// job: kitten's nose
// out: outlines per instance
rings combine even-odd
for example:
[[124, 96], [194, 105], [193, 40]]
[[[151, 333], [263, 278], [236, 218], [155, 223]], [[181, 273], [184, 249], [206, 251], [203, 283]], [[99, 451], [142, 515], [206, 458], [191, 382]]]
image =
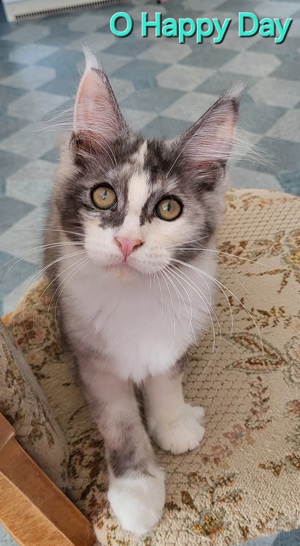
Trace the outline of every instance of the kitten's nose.
[[115, 239], [125, 259], [135, 250], [144, 243], [143, 242], [143, 241], [139, 239], [131, 239], [127, 237], [120, 237], [116, 236]]

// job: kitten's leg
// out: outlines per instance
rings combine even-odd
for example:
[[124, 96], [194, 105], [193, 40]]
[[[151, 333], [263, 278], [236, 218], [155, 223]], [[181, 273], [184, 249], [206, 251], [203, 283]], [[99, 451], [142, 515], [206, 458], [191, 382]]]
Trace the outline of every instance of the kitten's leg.
[[110, 373], [103, 372], [94, 364], [87, 366], [85, 361], [85, 365], [81, 367], [81, 373], [94, 418], [104, 439], [109, 473], [109, 483], [108, 498], [114, 513], [118, 518], [123, 528], [138, 535], [145, 533], [158, 522], [161, 517], [165, 500], [164, 473], [155, 463], [155, 458], [148, 435], [142, 423], [137, 402], [132, 384], [122, 380]]
[[149, 377], [144, 384], [144, 392], [146, 416], [149, 431], [158, 445], [163, 449], [178, 454], [194, 449], [199, 446], [205, 431], [202, 425], [204, 416], [204, 410], [200, 407], [195, 407], [184, 402], [182, 390], [182, 362], [179, 362], [170, 373], [153, 377]]

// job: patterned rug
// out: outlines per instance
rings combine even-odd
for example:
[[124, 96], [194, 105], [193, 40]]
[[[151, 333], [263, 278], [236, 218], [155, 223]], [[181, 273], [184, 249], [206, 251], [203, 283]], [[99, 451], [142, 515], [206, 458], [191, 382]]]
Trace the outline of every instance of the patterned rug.
[[194, 405], [204, 406], [206, 413], [206, 434], [200, 448], [188, 454], [174, 456], [155, 448], [159, 464], [166, 469], [167, 500], [162, 521], [144, 539], [136, 539], [119, 528], [106, 500], [107, 478], [102, 440], [90, 419], [88, 409], [76, 384], [74, 373], [60, 347], [55, 322], [55, 310], [47, 293], [45, 280], [41, 279], [25, 296], [11, 318], [9, 326], [41, 386], [67, 438], [70, 449], [70, 476], [73, 501], [96, 523], [98, 536], [103, 545], [175, 546], [180, 545], [226, 546], [239, 544], [255, 537], [295, 528], [300, 524], [299, 506], [300, 502], [299, 474], [300, 468], [300, 404], [299, 400], [300, 314], [299, 307], [300, 285], [300, 199], [290, 195], [262, 190], [254, 191], [239, 190], [227, 193], [227, 213], [219, 236], [220, 295], [215, 307], [214, 334], [212, 328], [199, 342], [199, 347], [192, 348], [184, 387], [186, 399]]

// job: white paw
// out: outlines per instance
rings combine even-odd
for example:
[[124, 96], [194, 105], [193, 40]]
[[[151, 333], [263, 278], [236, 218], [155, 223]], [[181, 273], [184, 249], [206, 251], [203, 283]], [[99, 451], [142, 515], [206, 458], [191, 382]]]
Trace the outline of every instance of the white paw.
[[148, 471], [152, 474], [148, 476], [138, 476], [115, 478], [111, 478], [108, 496], [109, 502], [123, 529], [131, 532], [137, 535], [141, 535], [149, 531], [161, 518], [165, 500], [164, 472], [160, 469], [156, 467], [151, 467]]
[[185, 404], [182, 410], [176, 418], [174, 419], [155, 421], [153, 418], [148, 421], [150, 432], [157, 444], [166, 451], [170, 451], [174, 454], [180, 454], [194, 449], [198, 447], [206, 431], [202, 425], [204, 417], [204, 409], [200, 407], [195, 407]]

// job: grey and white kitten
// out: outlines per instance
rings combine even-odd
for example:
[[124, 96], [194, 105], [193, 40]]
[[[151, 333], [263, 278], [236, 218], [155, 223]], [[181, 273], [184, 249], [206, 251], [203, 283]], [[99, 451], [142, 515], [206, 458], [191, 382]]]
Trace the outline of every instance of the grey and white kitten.
[[[181, 382], [188, 349], [209, 322], [215, 273], [215, 233], [221, 221], [224, 206], [225, 168], [232, 147], [238, 112], [239, 89], [228, 91], [184, 134], [170, 141], [149, 140], [133, 133], [124, 121], [109, 82], [92, 55], [88, 53], [85, 71], [81, 80], [75, 104], [73, 132], [63, 151], [52, 199], [46, 241], [45, 262], [51, 282], [58, 289], [62, 331], [75, 356], [93, 416], [104, 439], [109, 475], [108, 499], [123, 528], [141, 536], [161, 519], [165, 500], [164, 472], [156, 463], [149, 436], [164, 450], [177, 454], [196, 449], [204, 434], [202, 408], [192, 406], [184, 401]], [[134, 385], [141, 387], [144, 397], [147, 432], [143, 425], [134, 391]]]

